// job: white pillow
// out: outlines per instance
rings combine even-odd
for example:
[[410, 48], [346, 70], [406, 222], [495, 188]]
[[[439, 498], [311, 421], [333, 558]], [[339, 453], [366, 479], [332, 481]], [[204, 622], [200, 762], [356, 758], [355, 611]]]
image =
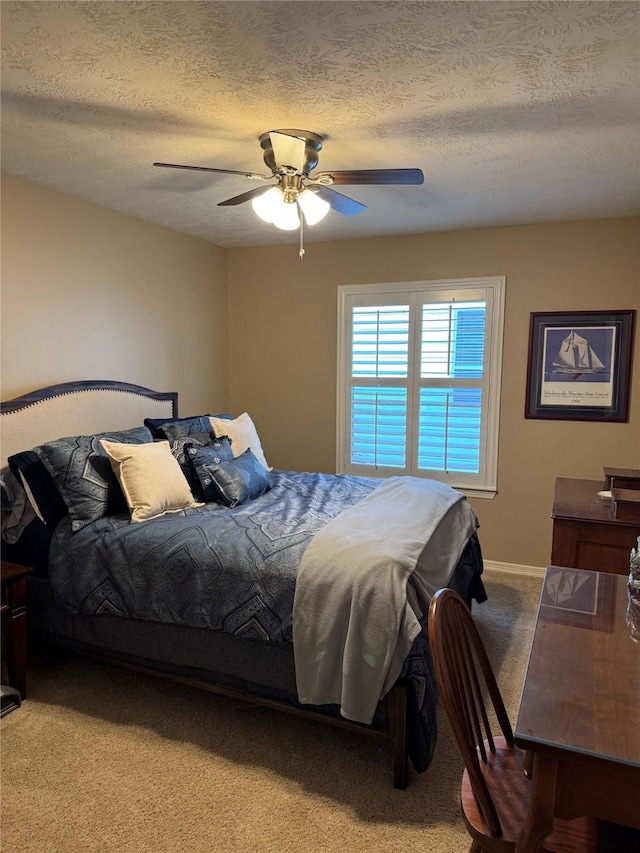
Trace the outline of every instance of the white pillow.
[[171, 453], [170, 446], [168, 441], [139, 444], [124, 444], [101, 439], [100, 443], [106, 452], [131, 512], [131, 522], [138, 522], [158, 517], [164, 514], [203, 505], [194, 501], [188, 482], [180, 467], [179, 463]]
[[216, 437], [227, 436], [231, 439], [231, 446], [234, 457], [238, 457], [249, 448], [267, 471], [272, 470], [267, 463], [255, 425], [249, 415], [246, 412], [234, 419], [229, 419], [210, 417], [211, 426]]

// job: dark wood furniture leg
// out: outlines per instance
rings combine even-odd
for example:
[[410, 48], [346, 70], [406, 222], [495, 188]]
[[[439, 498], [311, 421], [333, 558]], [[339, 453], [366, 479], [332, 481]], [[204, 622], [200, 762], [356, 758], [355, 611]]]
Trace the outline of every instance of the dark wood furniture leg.
[[407, 720], [407, 688], [401, 684], [396, 684], [387, 696], [387, 711], [389, 730], [391, 737], [393, 756], [393, 765], [394, 787], [402, 790], [406, 788], [408, 777]]
[[552, 758], [537, 753], [533, 755], [531, 800], [529, 812], [516, 842], [515, 853], [537, 853], [542, 850], [546, 837], [551, 833], [553, 829], [557, 768], [556, 761]]
[[10, 563], [2, 562], [2, 630], [4, 638], [4, 648], [10, 686], [15, 687], [21, 695], [23, 701], [26, 697], [27, 652], [26, 574], [30, 571], [29, 567]]

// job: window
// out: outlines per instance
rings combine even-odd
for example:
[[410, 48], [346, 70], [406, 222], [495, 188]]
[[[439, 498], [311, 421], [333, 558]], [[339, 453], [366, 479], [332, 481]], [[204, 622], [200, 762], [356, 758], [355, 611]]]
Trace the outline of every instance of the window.
[[493, 277], [445, 281], [343, 286], [339, 290], [338, 381], [338, 472], [383, 477], [406, 474], [439, 479], [470, 494], [494, 496], [497, 485], [497, 456], [505, 277]]

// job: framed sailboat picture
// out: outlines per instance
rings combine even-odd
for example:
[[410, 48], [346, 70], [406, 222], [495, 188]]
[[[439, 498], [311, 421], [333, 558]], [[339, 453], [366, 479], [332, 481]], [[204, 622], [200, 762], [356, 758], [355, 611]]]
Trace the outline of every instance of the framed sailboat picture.
[[636, 312], [632, 309], [612, 312], [594, 311], [531, 313], [525, 417], [532, 418], [626, 422], [629, 417], [629, 400], [633, 341]]

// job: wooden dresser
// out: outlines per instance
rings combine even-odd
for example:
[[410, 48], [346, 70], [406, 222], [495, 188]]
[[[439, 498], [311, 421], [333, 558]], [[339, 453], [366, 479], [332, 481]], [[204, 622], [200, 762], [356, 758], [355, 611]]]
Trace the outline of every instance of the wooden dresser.
[[611, 500], [599, 498], [597, 493], [604, 489], [603, 481], [557, 478], [552, 512], [553, 524], [553, 534], [551, 560], [552, 565], [578, 568], [603, 572], [627, 575], [629, 571], [629, 558], [631, 549], [636, 546], [640, 530], [640, 522], [621, 520], [614, 516]]

